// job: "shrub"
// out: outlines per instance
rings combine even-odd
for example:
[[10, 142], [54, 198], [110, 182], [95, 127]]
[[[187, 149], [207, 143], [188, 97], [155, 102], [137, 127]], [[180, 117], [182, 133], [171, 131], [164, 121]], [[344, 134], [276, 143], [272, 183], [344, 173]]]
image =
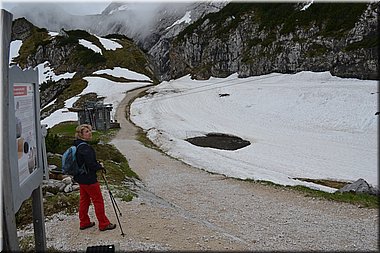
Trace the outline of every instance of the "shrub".
[[56, 153], [58, 152], [60, 144], [60, 137], [56, 134], [51, 134], [48, 130], [47, 136], [45, 138], [45, 143], [47, 152]]

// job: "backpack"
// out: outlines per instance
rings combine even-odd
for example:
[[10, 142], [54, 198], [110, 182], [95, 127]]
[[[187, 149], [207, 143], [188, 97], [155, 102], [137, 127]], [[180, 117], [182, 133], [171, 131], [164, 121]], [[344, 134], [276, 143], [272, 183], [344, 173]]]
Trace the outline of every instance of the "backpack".
[[73, 145], [73, 146], [70, 147], [63, 153], [62, 158], [62, 172], [67, 175], [75, 176], [85, 174], [88, 172], [84, 164], [81, 166], [78, 165], [76, 156], [76, 152], [80, 145], [82, 144], [86, 144], [85, 142], [81, 142], [77, 147]]

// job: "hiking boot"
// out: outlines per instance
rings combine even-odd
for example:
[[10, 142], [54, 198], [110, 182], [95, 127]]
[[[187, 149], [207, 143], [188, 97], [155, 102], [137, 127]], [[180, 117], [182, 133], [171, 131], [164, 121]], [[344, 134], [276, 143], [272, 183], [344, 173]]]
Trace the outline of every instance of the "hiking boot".
[[85, 226], [81, 227], [80, 226], [80, 230], [83, 230], [94, 226], [95, 224], [95, 222], [89, 222], [91, 223]]
[[112, 223], [108, 224], [105, 228], [100, 229], [100, 231], [102, 231], [111, 230], [116, 228], [116, 224], [113, 224]]

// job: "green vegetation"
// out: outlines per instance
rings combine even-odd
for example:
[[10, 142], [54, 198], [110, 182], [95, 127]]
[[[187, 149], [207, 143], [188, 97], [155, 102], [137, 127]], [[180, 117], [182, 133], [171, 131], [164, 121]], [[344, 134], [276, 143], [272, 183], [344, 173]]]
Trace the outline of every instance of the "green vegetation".
[[198, 34], [202, 32], [206, 33], [210, 31], [200, 31], [199, 27], [208, 19], [212, 25], [209, 27], [213, 27], [213, 36], [220, 38], [225, 37], [229, 30], [236, 28], [243, 20], [242, 17], [247, 14], [246, 18], [252, 18], [254, 22], [260, 25], [260, 30], [275, 31], [279, 29], [280, 33], [285, 34], [296, 31], [297, 27], [309, 28], [314, 23], [321, 29], [319, 35], [336, 37], [341, 36], [352, 28], [359, 17], [367, 7], [367, 3], [313, 3], [309, 8], [304, 11], [296, 10], [296, 3], [266, 2], [254, 3], [235, 2], [227, 4], [221, 11], [215, 13], [211, 13], [190, 25], [178, 35], [178, 40], [182, 40], [187, 35], [193, 33], [196, 29]]
[[87, 32], [88, 31], [80, 30], [67, 30], [69, 31], [64, 30], [68, 36], [73, 38], [80, 39], [85, 39], [87, 40], [91, 38], [93, 36]]
[[376, 51], [379, 45], [379, 39], [377, 35], [371, 35], [373, 36], [369, 36], [365, 37], [360, 41], [349, 44], [344, 50], [347, 51], [351, 51], [364, 48], [376, 48]]
[[[79, 192], [73, 192], [68, 194], [59, 193], [53, 196], [44, 196], [43, 208], [45, 217], [48, 217], [54, 214], [59, 212], [63, 212], [66, 214], [73, 214], [78, 212], [79, 198]], [[27, 225], [33, 223], [32, 208], [32, 203], [31, 199], [27, 199], [29, 200], [24, 201], [19, 210], [16, 214], [16, 223], [18, 228], [23, 228]], [[20, 239], [20, 244], [19, 244], [21, 252], [35, 252], [35, 243], [34, 236], [32, 235], [30, 236], [25, 236]], [[60, 252], [53, 248], [48, 248], [46, 252]]]
[[146, 132], [145, 132], [141, 129], [139, 127], [139, 130], [137, 134], [137, 138], [136, 139], [142, 143], [145, 147], [152, 148], [160, 151], [161, 153], [162, 151], [146, 136]]
[[265, 47], [269, 46], [277, 39], [275, 33], [271, 32], [262, 42], [261, 45]]
[[312, 44], [311, 48], [309, 48], [309, 49], [306, 54], [307, 54], [308, 57], [312, 57], [323, 56], [325, 53], [329, 51], [329, 49], [322, 45], [316, 44]]
[[[14, 26], [18, 22], [25, 22], [21, 25], [28, 25], [30, 29], [29, 36], [24, 40], [18, 57], [13, 60], [22, 67], [26, 67], [28, 57], [32, 57], [40, 45], [45, 46], [50, 43], [49, 50], [58, 50], [64, 52], [65, 56], [60, 63], [55, 69], [55, 73], [70, 72], [75, 69], [77, 73], [74, 78], [68, 81], [68, 88], [62, 88], [64, 91], [56, 96], [57, 100], [54, 104], [44, 110], [46, 112], [50, 110], [62, 108], [65, 100], [81, 93], [88, 83], [81, 78], [91, 75], [95, 71], [99, 69], [110, 69], [114, 67], [123, 67], [145, 75], [151, 78], [155, 84], [158, 80], [149, 66], [148, 60], [144, 53], [137, 47], [131, 39], [123, 35], [112, 34], [105, 37], [116, 41], [124, 47], [113, 50], [105, 50], [102, 44], [97, 37], [92, 35], [85, 31], [81, 30], [66, 30], [64, 35], [60, 35], [53, 37], [49, 36], [47, 30], [36, 27], [29, 22], [23, 19], [19, 19], [14, 22]], [[103, 54], [97, 53], [90, 49], [79, 44], [79, 39], [85, 39], [102, 49]], [[42, 93], [51, 86], [57, 84], [52, 81], [42, 83], [40, 88]], [[120, 78], [114, 78], [109, 76], [102, 76], [110, 80], [122, 82], [131, 81]], [[45, 59], [50, 61], [53, 59]], [[56, 41], [58, 43], [51, 43]]]
[[107, 59], [102, 55], [88, 48], [81, 45], [77, 45], [75, 53], [71, 54], [71, 56], [68, 62], [68, 64], [73, 64], [78, 65], [78, 64], [84, 67], [89, 70], [95, 69], [95, 68], [100, 66], [106, 63]]
[[98, 98], [97, 94], [93, 92], [92, 92], [80, 96], [78, 100], [74, 103], [72, 107], [75, 108], [83, 108], [86, 102], [89, 101], [100, 101], [101, 99], [102, 98]]
[[53, 153], [57, 153], [59, 152], [58, 148], [60, 145], [60, 139], [58, 135], [56, 134], [52, 134], [52, 133], [48, 131], [46, 138], [45, 136], [45, 141], [46, 149]]
[[80, 78], [73, 78], [70, 83], [70, 86], [63, 91], [57, 98], [56, 104], [61, 104], [61, 109], [64, 105], [64, 101], [81, 93], [87, 86], [87, 81], [84, 80]]
[[46, 29], [41, 29], [34, 26], [32, 26], [31, 34], [28, 38], [24, 40], [22, 45], [19, 51], [19, 56], [14, 59], [15, 62], [19, 63], [22, 68], [28, 67], [27, 66], [27, 58], [29, 55], [33, 55], [37, 52], [37, 48], [40, 46], [44, 46], [50, 43], [50, 37]]
[[154, 74], [147, 69], [148, 61], [144, 53], [129, 39], [125, 39], [121, 40], [117, 40], [117, 43], [121, 44], [124, 48], [120, 48], [115, 51], [109, 50], [103, 52], [107, 60], [107, 68], [120, 67], [124, 67], [136, 72], [141, 73], [153, 79], [153, 81], [158, 82], [158, 81], [154, 76]]
[[60, 35], [56, 36], [57, 44], [58, 45], [64, 47], [62, 46], [75, 45], [79, 42], [77, 38], [66, 36], [68, 37], [64, 36], [58, 36]]
[[41, 83], [39, 88], [40, 92], [44, 92], [46, 89], [55, 84], [55, 82], [51, 80], [48, 80], [46, 81], [42, 83]]
[[79, 43], [79, 39], [84, 39], [91, 42], [97, 46], [101, 48], [103, 48], [102, 44], [101, 44], [97, 38], [86, 31], [82, 30], [67, 30], [69, 31], [63, 30], [67, 35], [68, 36], [57, 36], [60, 45], [76, 44]]
[[323, 36], [340, 36], [344, 34], [354, 27], [355, 23], [359, 18], [360, 15], [364, 12], [367, 7], [367, 3], [332, 3], [315, 3], [310, 6], [303, 14], [299, 13], [295, 18], [301, 23], [308, 23], [315, 22], [320, 28]]
[[[59, 212], [63, 212], [67, 214], [72, 214], [77, 212], [78, 210], [79, 196], [79, 192], [73, 192], [68, 194], [58, 193], [57, 195], [49, 196], [44, 196], [45, 200], [43, 204], [44, 212], [45, 217], [48, 217], [54, 214]], [[19, 210], [16, 214], [16, 223], [18, 227], [23, 227], [33, 222], [32, 209], [32, 201], [30, 197], [28, 200], [24, 201]]]
[[125, 35], [119, 34], [109, 34], [105, 36], [104, 37], [104, 38], [111, 39], [128, 40], [126, 41], [133, 42], [133, 40]]
[[[178, 35], [177, 40], [181, 40], [187, 35], [193, 33], [195, 29], [196, 29], [208, 19], [211, 23], [216, 25], [211, 27], [216, 28], [214, 32], [218, 38], [225, 38], [226, 34], [232, 29], [237, 27], [242, 20], [241, 17], [246, 13], [252, 10], [253, 4], [251, 3], [246, 3], [240, 2], [242, 3], [229, 3], [221, 10], [219, 12], [207, 14], [204, 18], [200, 19], [188, 26]], [[196, 31], [198, 34], [202, 32], [200, 29]], [[208, 31], [203, 31], [204, 32]]]
[[294, 179], [303, 181], [307, 182], [311, 182], [317, 184], [329, 187], [339, 189], [346, 185], [346, 184], [350, 182], [343, 182], [331, 180], [323, 179], [318, 179], [300, 178], [294, 178]]
[[349, 203], [355, 205], [362, 207], [371, 208], [379, 208], [379, 199], [377, 196], [366, 194], [354, 193], [348, 192], [350, 193], [329, 193], [321, 191], [311, 189], [307, 187], [303, 186], [293, 186], [292, 189], [298, 191], [304, 192], [305, 196], [321, 198], [333, 201]]

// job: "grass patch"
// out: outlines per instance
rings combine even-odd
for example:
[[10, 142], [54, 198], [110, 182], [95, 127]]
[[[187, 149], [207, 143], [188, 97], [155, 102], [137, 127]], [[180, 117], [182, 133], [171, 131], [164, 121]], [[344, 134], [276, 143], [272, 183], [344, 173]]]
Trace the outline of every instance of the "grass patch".
[[[79, 192], [72, 192], [68, 194], [59, 193], [53, 196], [44, 196], [44, 201], [43, 205], [44, 213], [45, 217], [49, 217], [56, 213], [61, 212], [68, 214], [72, 214], [77, 212], [78, 210], [79, 196]], [[32, 208], [32, 199], [30, 198], [23, 202], [19, 210], [16, 214], [16, 223], [18, 228], [22, 228], [29, 224], [33, 223]]]
[[37, 52], [37, 48], [41, 45], [42, 46], [44, 46], [50, 43], [50, 37], [47, 30], [43, 28], [39, 28], [31, 24], [30, 22], [26, 21], [28, 25], [29, 25], [31, 29], [31, 33], [29, 37], [24, 40], [21, 47], [19, 51], [19, 56], [14, 59], [15, 62], [19, 63], [22, 68], [28, 67], [27, 66], [27, 59], [29, 55], [33, 55]]
[[[304, 196], [309, 197], [324, 199], [337, 202], [342, 202], [347, 203], [361, 207], [374, 209], [379, 208], [379, 197], [374, 195], [358, 193], [347, 192], [343, 193], [336, 192], [334, 193], [330, 193], [322, 191], [309, 188], [308, 187], [299, 185], [295, 186], [285, 186], [274, 183], [269, 181], [259, 180], [258, 181], [250, 179], [242, 180], [244, 181], [258, 183], [265, 185], [268, 185], [273, 187], [286, 189], [299, 192], [304, 194]], [[332, 180], [314, 180], [311, 182], [320, 182], [327, 186], [337, 185], [341, 185], [343, 182], [335, 182], [334, 184]]]
[[52, 134], [58, 134], [56, 135], [63, 136], [74, 137], [75, 133], [75, 130], [78, 125], [78, 123], [77, 122], [70, 121], [66, 122], [62, 122], [47, 130]]
[[131, 70], [145, 75], [151, 78], [153, 82], [158, 83], [158, 80], [148, 66], [148, 60], [144, 53], [130, 40], [126, 38], [122, 39], [118, 39], [117, 43], [121, 44], [123, 47], [115, 50], [117, 53], [111, 50], [104, 50], [103, 54], [107, 61], [107, 67], [109, 68], [118, 67], [122, 66]]
[[360, 207], [371, 208], [379, 208], [379, 200], [378, 196], [370, 195], [371, 194], [353, 193], [349, 192], [345, 193], [341, 193], [337, 192], [333, 193], [329, 193], [308, 188], [309, 187], [301, 186], [292, 186], [291, 189], [302, 192], [308, 197], [313, 197], [325, 199], [333, 201], [342, 202], [351, 204], [356, 205]]
[[[34, 235], [27, 235], [29, 236], [24, 236], [24, 237], [20, 239], [20, 243], [19, 244], [21, 253], [22, 252], [27, 252], [34, 253], [35, 251], [35, 242]], [[46, 250], [46, 252], [63, 252], [59, 250], [54, 248], [55, 247], [48, 247]]]
[[307, 182], [311, 182], [317, 184], [329, 187], [339, 189], [346, 185], [346, 184], [350, 182], [344, 182], [331, 180], [323, 179], [318, 179], [300, 178], [294, 178], [294, 179], [303, 181]]
[[56, 104], [60, 104], [61, 105], [61, 109], [64, 105], [64, 101], [77, 95], [81, 93], [87, 86], [87, 81], [84, 80], [79, 78], [75, 78], [71, 80], [70, 86], [63, 91], [57, 98]]
[[147, 136], [146, 132], [142, 131], [144, 130], [140, 128], [137, 129], [139, 129], [137, 134], [136, 139], [139, 141], [146, 147], [154, 149], [163, 153], [162, 150], [159, 149]]
[[52, 154], [54, 155], [51, 155], [47, 157], [47, 161], [49, 165], [56, 165], [58, 168], [61, 167], [62, 162], [61, 157], [56, 154]]
[[75, 108], [84, 108], [85, 104], [90, 101], [93, 102], [98, 102], [102, 100], [102, 98], [98, 98], [97, 93], [91, 92], [83, 95], [80, 95], [79, 99], [75, 102], [74, 102], [72, 107]]

